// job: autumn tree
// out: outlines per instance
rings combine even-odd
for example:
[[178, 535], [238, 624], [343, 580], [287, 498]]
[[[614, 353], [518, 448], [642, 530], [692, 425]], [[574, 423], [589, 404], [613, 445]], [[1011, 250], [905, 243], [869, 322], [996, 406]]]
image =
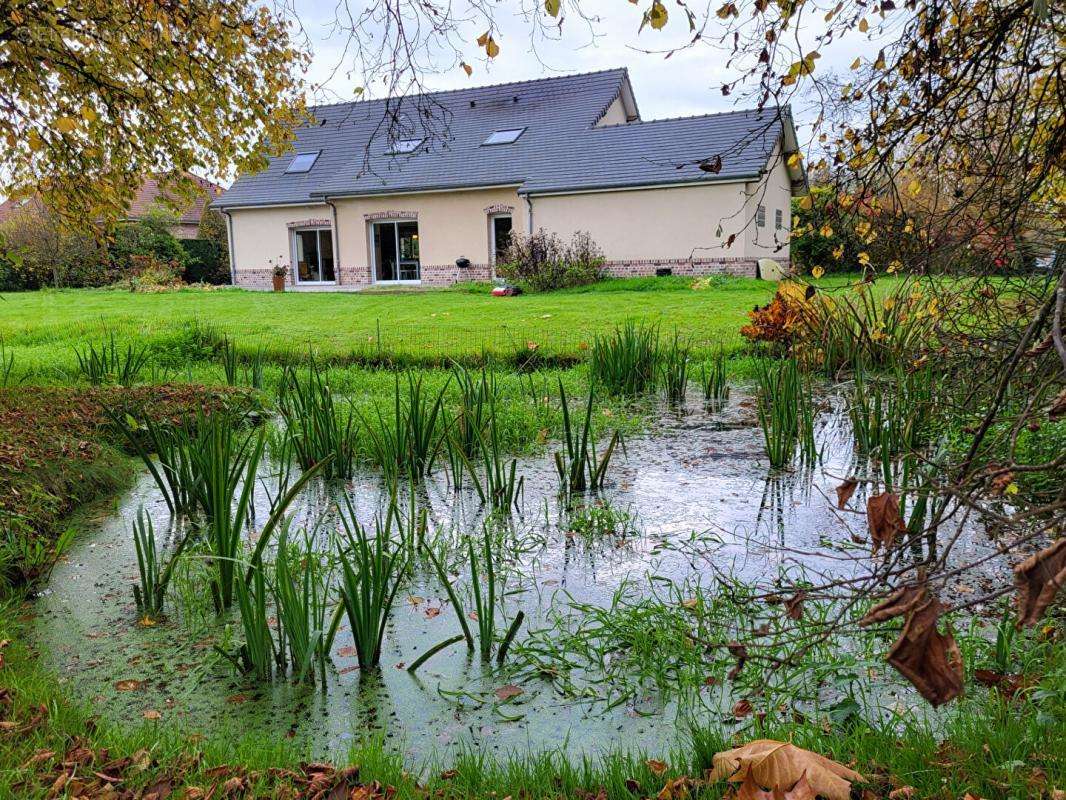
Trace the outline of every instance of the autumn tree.
[[276, 12], [244, 2], [142, 0], [13, 0], [0, 4], [0, 137], [6, 142], [0, 153], [0, 196], [38, 196], [65, 223], [82, 229], [119, 219], [146, 175], [161, 176], [168, 195], [190, 199], [197, 189], [184, 175], [187, 170], [217, 177], [264, 164], [265, 154], [285, 148], [300, 110], [302, 91], [299, 75], [306, 58], [291, 39], [287, 21]]

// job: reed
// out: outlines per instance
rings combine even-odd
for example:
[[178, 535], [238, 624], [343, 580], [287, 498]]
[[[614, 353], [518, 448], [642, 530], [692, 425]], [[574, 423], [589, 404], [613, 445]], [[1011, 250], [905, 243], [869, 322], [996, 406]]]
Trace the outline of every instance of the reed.
[[672, 404], [677, 405], [683, 404], [686, 396], [688, 383], [688, 369], [691, 353], [691, 348], [681, 340], [679, 332], [675, 331], [674, 335], [670, 343], [662, 348], [660, 355], [660, 370], [662, 381], [668, 401]]
[[[467, 472], [481, 501], [490, 505], [494, 513], [506, 514], [518, 509], [524, 486], [524, 476], [517, 476], [517, 458], [506, 460], [500, 438], [497, 417], [496, 397], [494, 392], [487, 395], [479, 410], [481, 418], [477, 427], [473, 429], [473, 455], [468, 455], [464, 443], [451, 436], [447, 438], [445, 444], [453, 471], [457, 476]], [[477, 465], [471, 461], [474, 457], [479, 459]]]
[[199, 447], [193, 454], [195, 467], [202, 480], [197, 486], [197, 502], [202, 512], [215, 575], [211, 585], [212, 595], [218, 611], [227, 610], [233, 605], [235, 580], [243, 554], [243, 532], [251, 504], [256, 475], [265, 445], [265, 429], [243, 434], [221, 417], [210, 417], [202, 424], [203, 432], [199, 439]]
[[384, 521], [379, 517], [375, 521], [374, 534], [370, 535], [357, 521], [351, 503], [346, 498], [346, 511], [341, 512], [340, 516], [347, 539], [347, 546], [338, 553], [342, 571], [339, 590], [343, 608], [347, 616], [354, 641], [360, 669], [369, 669], [379, 665], [386, 622], [393, 606], [397, 591], [408, 573], [411, 557], [409, 548], [391, 541], [392, 511], [388, 513]]
[[13, 384], [13, 380], [15, 359], [14, 353], [8, 351], [5, 343], [2, 337], [0, 337], [0, 387], [6, 387]]
[[238, 369], [239, 362], [237, 348], [230, 338], [224, 337], [219, 348], [219, 358], [223, 367], [224, 374], [227, 385], [232, 386], [238, 385], [239, 376]]
[[729, 388], [726, 381], [725, 354], [723, 350], [717, 350], [712, 357], [709, 369], [705, 363], [701, 368], [701, 383], [705, 402], [723, 402], [729, 398]]
[[267, 604], [268, 594], [264, 565], [260, 563], [252, 568], [250, 580], [236, 582], [236, 595], [244, 640], [234, 655], [216, 645], [214, 649], [232, 662], [240, 670], [260, 680], [270, 680], [275, 670], [284, 672], [284, 649], [275, 645], [273, 634], [271, 630]]
[[628, 321], [609, 334], [596, 336], [590, 351], [590, 374], [592, 381], [611, 395], [633, 397], [643, 394], [655, 388], [660, 356], [659, 331], [657, 327]]
[[607, 471], [616, 447], [624, 445], [620, 432], [615, 429], [602, 455], [598, 454], [592, 431], [592, 417], [595, 392], [595, 385], [590, 386], [583, 422], [579, 426], [571, 417], [565, 388], [560, 378], [558, 384], [562, 417], [565, 450], [555, 452], [554, 459], [562, 493], [569, 494], [602, 488], [606, 480]]
[[280, 640], [287, 649], [292, 675], [296, 680], [314, 681], [316, 665], [320, 676], [324, 682], [326, 665], [329, 659], [328, 624], [328, 600], [331, 571], [312, 550], [310, 537], [306, 533], [303, 550], [290, 547], [288, 536], [288, 524], [283, 524], [280, 531], [274, 565], [273, 588]]
[[261, 344], [249, 358], [244, 371], [244, 376], [245, 384], [256, 389], [261, 389], [263, 385], [264, 368], [266, 359], [266, 354], [264, 349]]
[[443, 405], [450, 380], [444, 383], [435, 396], [425, 392], [422, 376], [406, 373], [406, 391], [402, 390], [400, 376], [395, 378], [392, 415], [390, 420], [379, 408], [375, 408], [376, 419], [362, 419], [362, 427], [367, 439], [370, 459], [381, 467], [388, 476], [408, 475], [418, 479], [428, 473], [446, 437], [443, 422]]
[[123, 348], [119, 346], [112, 331], [106, 341], [98, 345], [89, 343], [85, 349], [74, 348], [79, 373], [92, 385], [100, 385], [114, 383], [128, 387], [137, 382], [150, 359], [150, 349], [146, 346], [135, 346], [131, 341]]
[[155, 621], [163, 617], [165, 596], [176, 564], [181, 556], [190, 538], [189, 534], [182, 535], [166, 563], [162, 564], [157, 547], [153, 522], [141, 507], [133, 524], [133, 533], [140, 583], [132, 588], [139, 617], [147, 621]]
[[798, 445], [802, 460], [807, 463], [813, 462], [817, 454], [813, 428], [815, 415], [810, 387], [804, 380], [795, 359], [790, 358], [779, 361], [760, 360], [756, 365], [756, 400], [758, 420], [763, 433], [765, 448], [771, 467], [779, 469], [791, 463]]
[[329, 478], [350, 478], [354, 472], [355, 456], [355, 410], [350, 404], [345, 414], [338, 409], [329, 381], [329, 372], [320, 368], [312, 356], [303, 374], [292, 367], [285, 368], [279, 388], [277, 405], [284, 422], [284, 432], [290, 443], [292, 452], [302, 469], [307, 470], [319, 463], [329, 461], [325, 474]]
[[190, 514], [195, 510], [198, 496], [201, 491], [201, 476], [197, 470], [196, 453], [200, 450], [199, 434], [205, 427], [206, 418], [201, 414], [192, 425], [192, 434], [185, 426], [155, 421], [148, 413], [135, 418], [132, 414], [118, 414], [115, 410], [105, 407], [104, 411], [114, 430], [123, 436], [151, 474], [172, 514]]

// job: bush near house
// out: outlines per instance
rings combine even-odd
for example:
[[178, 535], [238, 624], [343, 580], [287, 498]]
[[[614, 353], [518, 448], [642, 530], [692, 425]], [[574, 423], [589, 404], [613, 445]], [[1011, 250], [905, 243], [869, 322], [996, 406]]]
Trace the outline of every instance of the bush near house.
[[199, 238], [180, 240], [180, 244], [187, 254], [182, 276], [185, 283], [204, 283], [218, 285], [229, 284], [231, 279], [227, 255], [224, 248], [216, 241], [208, 239]]
[[118, 276], [110, 262], [106, 248], [90, 235], [71, 232], [63, 227], [48, 213], [38, 208], [28, 207], [0, 225], [0, 240], [3, 244], [4, 257], [0, 259], [0, 291], [26, 291], [44, 288], [83, 287], [96, 287], [111, 284]]
[[602, 279], [604, 258], [602, 251], [588, 233], [579, 231], [574, 234], [570, 242], [566, 243], [557, 235], [541, 229], [532, 235], [512, 234], [511, 244], [497, 267], [498, 274], [523, 286], [531, 291], [540, 292], [574, 287], [594, 283]]

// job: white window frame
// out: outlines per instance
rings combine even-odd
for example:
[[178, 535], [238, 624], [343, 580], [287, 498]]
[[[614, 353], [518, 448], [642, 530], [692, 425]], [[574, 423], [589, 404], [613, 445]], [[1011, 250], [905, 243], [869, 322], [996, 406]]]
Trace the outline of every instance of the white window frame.
[[421, 257], [421, 233], [419, 227], [419, 278], [415, 280], [379, 280], [379, 266], [377, 260], [376, 225], [392, 224], [394, 228], [394, 234], [397, 250], [396, 256], [397, 260], [396, 268], [399, 273], [399, 243], [398, 224], [413, 223], [418, 227], [418, 220], [409, 218], [376, 219], [369, 222], [370, 230], [368, 239], [370, 247], [370, 253], [373, 270], [373, 283], [385, 285], [418, 285], [422, 284], [421, 273], [422, 264]]
[[[486, 137], [481, 146], [488, 147], [503, 146], [515, 143], [526, 131], [528, 126], [524, 126], [520, 128], [508, 128], [495, 130]], [[511, 134], [515, 134], [513, 138], [496, 141], [492, 141], [493, 137], [502, 134]]]
[[387, 152], [387, 155], [404, 155], [413, 153], [420, 149], [425, 141], [425, 137], [414, 139], [402, 139], [392, 142]]
[[[308, 174], [317, 162], [318, 157], [322, 154], [320, 149], [315, 151], [308, 151], [295, 153], [293, 157], [290, 161], [285, 170], [285, 174]], [[311, 161], [306, 169], [292, 169], [297, 159], [311, 156]]]
[[[338, 267], [336, 256], [336, 251], [332, 227], [318, 225], [314, 226], [299, 226], [290, 228], [290, 255], [295, 285], [336, 285], [337, 281]], [[305, 281], [300, 279], [297, 250], [297, 242], [299, 233], [312, 231], [318, 234], [319, 245], [318, 249], [319, 263], [319, 274], [322, 275], [321, 254], [321, 241], [323, 233], [327, 234], [330, 240], [331, 250], [333, 257], [333, 264], [334, 280]]]

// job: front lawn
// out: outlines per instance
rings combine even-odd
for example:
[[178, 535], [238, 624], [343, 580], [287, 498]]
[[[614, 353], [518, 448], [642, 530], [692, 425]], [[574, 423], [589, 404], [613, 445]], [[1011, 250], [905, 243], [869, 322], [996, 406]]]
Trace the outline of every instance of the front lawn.
[[479, 356], [484, 351], [505, 355], [534, 345], [542, 353], [578, 358], [594, 334], [610, 330], [620, 321], [636, 317], [661, 324], [665, 333], [676, 328], [700, 347], [735, 344], [749, 309], [769, 300], [775, 284], [752, 279], [719, 278], [696, 290], [691, 279], [666, 279], [657, 284], [645, 280], [607, 281], [595, 288], [497, 299], [484, 291], [460, 289], [386, 293], [260, 293], [229, 289], [214, 291], [192, 290], [154, 294], [135, 294], [112, 290], [64, 290], [0, 295], [0, 339], [21, 368], [72, 366], [74, 347], [100, 341], [113, 332], [117, 339], [166, 338], [193, 324], [215, 327], [247, 353], [261, 346], [274, 355], [287, 349], [303, 355], [311, 347], [323, 358], [342, 361], [380, 352], [416, 360]]

